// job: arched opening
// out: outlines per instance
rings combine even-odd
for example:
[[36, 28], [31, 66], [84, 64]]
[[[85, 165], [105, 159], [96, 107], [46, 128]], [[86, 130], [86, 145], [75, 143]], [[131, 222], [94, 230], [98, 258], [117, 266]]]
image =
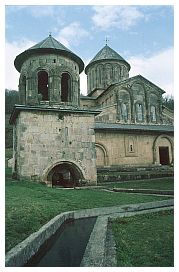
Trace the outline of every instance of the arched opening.
[[74, 164], [70, 162], [63, 162], [54, 166], [49, 172], [47, 176], [47, 181], [51, 182], [52, 184], [52, 186], [67, 187], [72, 187], [79, 186], [81, 181], [81, 180], [85, 179], [83, 177], [83, 175], [79, 168]]
[[71, 99], [70, 94], [71, 96], [71, 79], [69, 74], [67, 73], [63, 73], [61, 79], [61, 101], [64, 102], [69, 102]]
[[126, 89], [122, 89], [118, 91], [117, 96], [117, 111], [118, 115], [117, 116], [118, 120], [119, 120], [124, 123], [124, 122], [126, 123], [131, 120], [131, 99], [130, 92]]
[[45, 71], [40, 71], [38, 74], [38, 94], [41, 94], [42, 95], [42, 99], [40, 100], [47, 101], [49, 100], [48, 87], [48, 73]]
[[174, 159], [173, 156], [173, 143], [170, 137], [166, 135], [159, 135], [155, 140], [153, 146], [153, 150], [154, 164], [168, 165], [173, 164]]

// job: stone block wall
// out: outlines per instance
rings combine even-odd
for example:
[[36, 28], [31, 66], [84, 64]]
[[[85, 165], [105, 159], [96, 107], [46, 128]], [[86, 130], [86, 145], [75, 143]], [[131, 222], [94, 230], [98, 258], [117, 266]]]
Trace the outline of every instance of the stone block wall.
[[160, 164], [159, 151], [160, 146], [169, 147], [169, 160], [172, 165], [173, 161], [173, 137], [171, 136], [139, 133], [133, 133], [133, 134], [125, 132], [106, 132], [108, 131], [100, 132], [96, 131], [96, 140], [97, 158], [96, 162], [98, 166], [111, 166], [124, 165], [133, 166], [131, 165], [138, 166], [148, 166], [154, 164]]
[[49, 171], [60, 162], [69, 162], [77, 168], [82, 174], [85, 181], [92, 184], [96, 184], [96, 160], [95, 145], [94, 122], [94, 115], [86, 113], [81, 114], [79, 113], [65, 112], [65, 113], [45, 111], [23, 111], [22, 109], [17, 118], [14, 127], [14, 171], [20, 179], [26, 178], [30, 180], [39, 181], [46, 181]]
[[61, 56], [57, 54], [36, 54], [26, 60], [23, 64], [21, 69], [21, 73], [19, 81], [19, 85], [20, 103], [22, 104], [35, 105], [39, 105], [38, 90], [38, 74], [41, 70], [47, 72], [48, 76], [48, 91], [49, 97], [48, 101], [52, 104], [56, 104], [63, 103], [61, 100], [61, 81], [63, 73], [69, 73], [71, 80], [71, 87], [70, 85], [71, 93], [71, 99], [70, 104], [77, 106], [79, 105], [80, 88], [79, 73], [79, 68], [78, 64], [74, 61], [67, 57]]

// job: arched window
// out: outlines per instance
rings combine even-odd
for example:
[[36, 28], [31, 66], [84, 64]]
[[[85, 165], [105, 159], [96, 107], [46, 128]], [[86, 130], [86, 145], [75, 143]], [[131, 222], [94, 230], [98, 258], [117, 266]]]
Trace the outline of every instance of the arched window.
[[155, 106], [151, 106], [150, 110], [151, 108], [150, 112], [151, 116], [151, 120], [152, 122], [156, 122], [156, 107]]
[[121, 119], [126, 122], [128, 119], [128, 115], [127, 108], [126, 104], [122, 103], [121, 106]]
[[71, 99], [70, 94], [71, 96], [71, 79], [69, 74], [67, 73], [63, 73], [61, 79], [61, 101], [64, 102], [69, 102]]
[[45, 71], [40, 71], [38, 74], [38, 94], [41, 94], [42, 95], [42, 99], [43, 101], [47, 101], [49, 100], [48, 87], [48, 73]]
[[141, 103], [137, 103], [136, 105], [136, 109], [137, 121], [143, 121], [143, 107]]

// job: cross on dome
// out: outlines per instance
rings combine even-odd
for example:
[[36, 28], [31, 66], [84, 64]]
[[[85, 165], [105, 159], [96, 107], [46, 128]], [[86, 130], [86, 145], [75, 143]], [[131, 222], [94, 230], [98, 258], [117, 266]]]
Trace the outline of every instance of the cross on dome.
[[109, 39], [106, 35], [105, 40], [106, 45], [108, 45]]

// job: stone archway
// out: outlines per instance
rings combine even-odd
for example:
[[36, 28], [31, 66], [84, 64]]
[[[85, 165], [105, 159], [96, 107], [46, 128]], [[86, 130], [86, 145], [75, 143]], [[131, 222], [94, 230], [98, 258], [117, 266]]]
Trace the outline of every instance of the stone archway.
[[61, 161], [63, 162], [59, 162], [54, 165], [50, 167], [46, 173], [45, 178], [46, 176], [46, 181], [47, 183], [52, 185], [53, 186], [68, 187], [72, 187], [79, 186], [82, 180], [84, 180], [84, 176], [80, 168], [74, 163], [67, 161]]
[[103, 167], [108, 165], [108, 157], [107, 152], [105, 148], [102, 144], [97, 143], [95, 144], [96, 150], [96, 163], [97, 167]]
[[174, 160], [173, 149], [173, 142], [171, 138], [169, 136], [165, 135], [159, 135], [155, 140], [153, 144], [153, 163], [156, 164], [166, 165], [173, 164]]

